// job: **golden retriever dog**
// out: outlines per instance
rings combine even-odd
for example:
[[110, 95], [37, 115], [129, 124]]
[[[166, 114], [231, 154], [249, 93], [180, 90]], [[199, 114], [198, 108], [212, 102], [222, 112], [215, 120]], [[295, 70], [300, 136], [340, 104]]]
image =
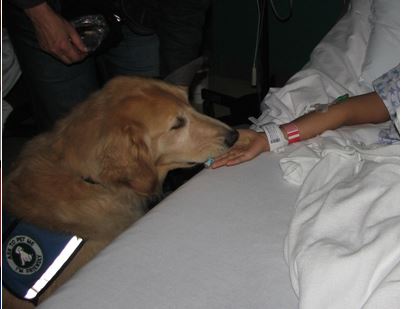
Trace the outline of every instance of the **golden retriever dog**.
[[[208, 158], [220, 155], [235, 143], [238, 136], [237, 131], [216, 120], [196, 112], [188, 102], [186, 93], [178, 87], [157, 80], [134, 77], [118, 77], [107, 83], [103, 89], [95, 93], [86, 101], [79, 105], [67, 116], [58, 122], [52, 131], [39, 135], [26, 145], [16, 162], [4, 185], [4, 206], [11, 214], [25, 221], [48, 229], [76, 235], [86, 240], [84, 245], [62, 273], [40, 298], [42, 300], [119, 234], [146, 213], [148, 200], [161, 192], [161, 185], [167, 173], [172, 169], [189, 167], [205, 162]], [[29, 303], [17, 299], [4, 291], [6, 308], [22, 308]]]

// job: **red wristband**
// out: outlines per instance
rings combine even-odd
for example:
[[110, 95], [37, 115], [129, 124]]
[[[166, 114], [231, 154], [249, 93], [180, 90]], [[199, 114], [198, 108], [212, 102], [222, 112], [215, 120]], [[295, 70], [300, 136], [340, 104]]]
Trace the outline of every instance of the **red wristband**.
[[286, 133], [287, 135], [288, 144], [292, 144], [293, 143], [301, 141], [300, 134], [298, 127], [293, 123], [287, 123], [289, 124], [282, 125], [282, 127]]

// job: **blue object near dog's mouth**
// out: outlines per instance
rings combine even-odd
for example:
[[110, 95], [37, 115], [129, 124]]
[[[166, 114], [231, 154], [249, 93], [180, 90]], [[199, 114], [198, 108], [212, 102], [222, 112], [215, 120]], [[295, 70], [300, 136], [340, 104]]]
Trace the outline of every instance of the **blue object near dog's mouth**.
[[215, 161], [214, 158], [210, 157], [204, 162], [205, 167], [210, 167], [213, 163]]

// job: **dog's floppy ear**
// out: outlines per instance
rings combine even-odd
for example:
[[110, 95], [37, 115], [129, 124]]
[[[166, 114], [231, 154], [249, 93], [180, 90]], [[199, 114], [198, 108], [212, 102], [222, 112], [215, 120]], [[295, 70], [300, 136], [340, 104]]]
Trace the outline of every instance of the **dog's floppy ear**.
[[116, 184], [127, 185], [140, 195], [149, 196], [155, 193], [159, 188], [159, 182], [157, 172], [152, 162], [152, 158], [148, 147], [144, 139], [144, 130], [137, 124], [131, 124], [121, 127], [107, 137], [107, 141], [104, 145], [102, 159], [101, 157], [102, 167], [100, 178]]

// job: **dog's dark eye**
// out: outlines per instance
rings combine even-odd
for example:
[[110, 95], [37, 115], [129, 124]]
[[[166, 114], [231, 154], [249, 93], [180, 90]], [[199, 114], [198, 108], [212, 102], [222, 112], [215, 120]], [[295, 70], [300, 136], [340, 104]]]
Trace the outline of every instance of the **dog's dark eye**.
[[186, 123], [186, 119], [181, 117], [177, 117], [175, 122], [173, 126], [172, 125], [171, 130], [174, 130], [184, 127]]

